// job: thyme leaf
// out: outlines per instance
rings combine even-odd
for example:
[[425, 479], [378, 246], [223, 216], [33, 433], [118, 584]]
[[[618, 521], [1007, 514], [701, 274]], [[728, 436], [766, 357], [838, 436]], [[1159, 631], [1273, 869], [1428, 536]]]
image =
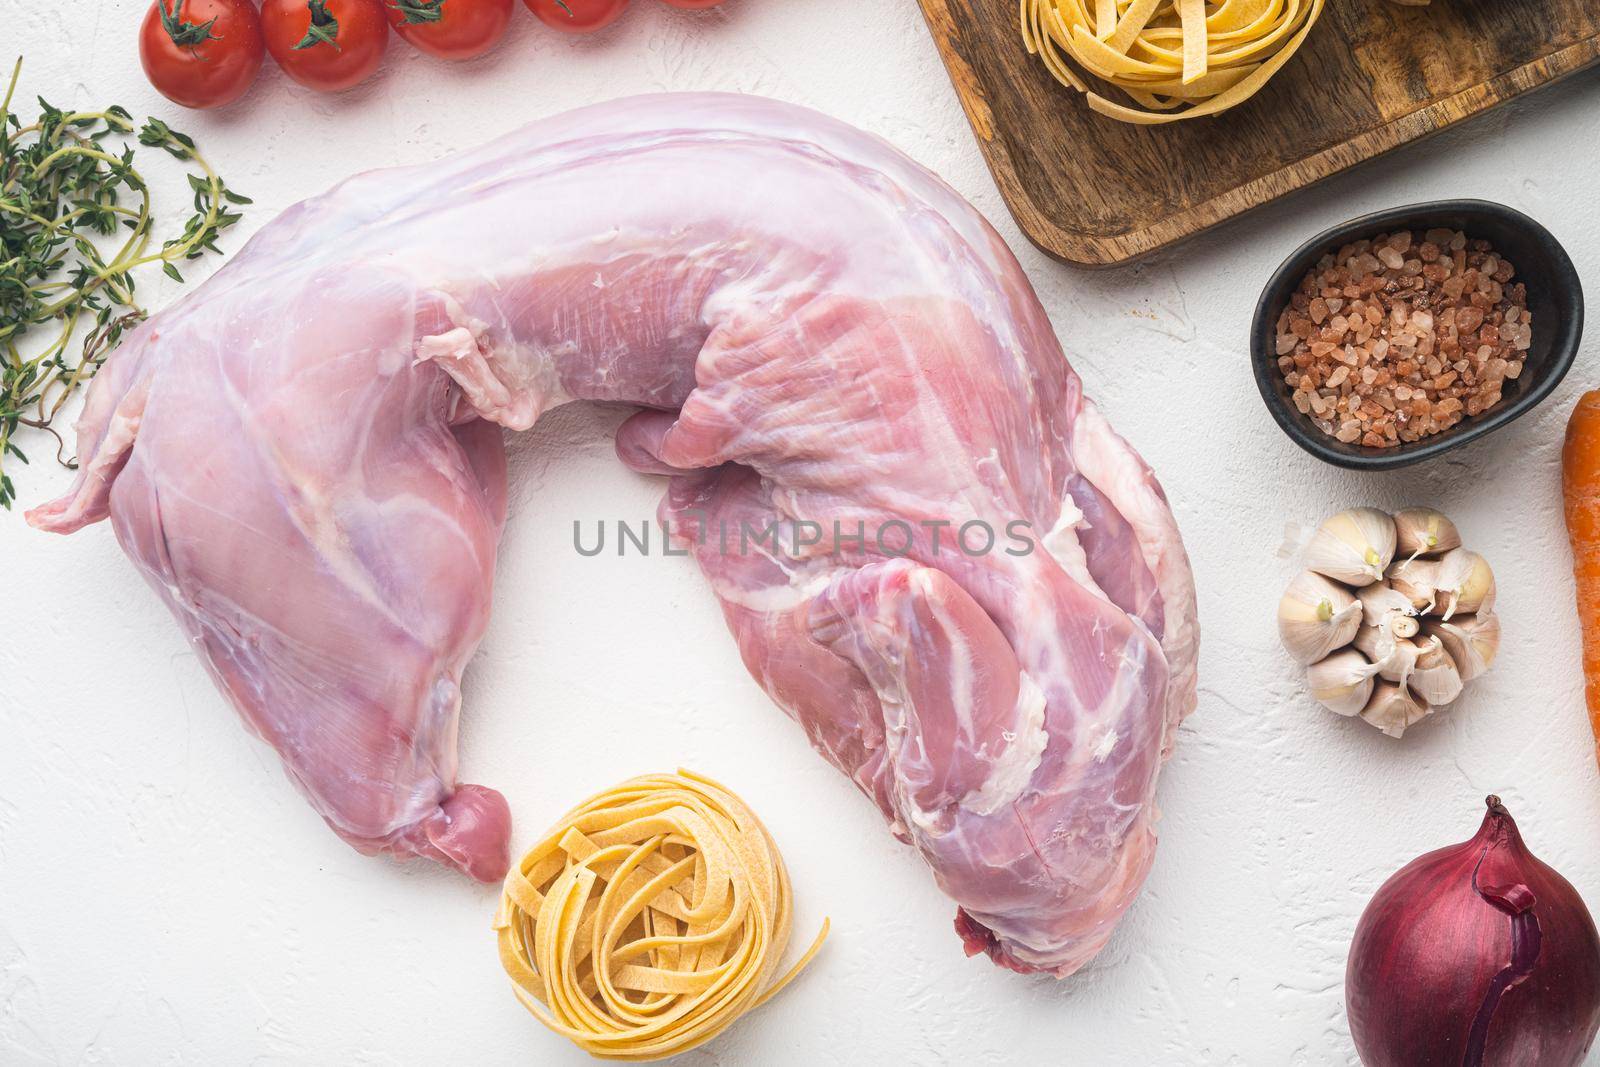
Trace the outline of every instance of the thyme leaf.
[[[135, 270], [158, 262], [167, 275], [182, 282], [176, 263], [216, 252], [219, 234], [242, 217], [228, 206], [250, 204], [249, 199], [228, 189], [188, 137], [153, 117], [138, 127], [127, 110], [114, 105], [98, 112], [63, 111], [39, 98], [37, 118], [27, 124], [10, 108], [20, 78], [20, 58], [0, 99], [0, 506], [10, 510], [16, 498], [14, 483], [5, 468], [10, 459], [26, 465], [28, 458], [15, 439], [22, 429], [41, 430], [57, 438], [57, 460], [75, 467], [53, 422], [73, 393], [92, 377], [125, 334], [147, 315], [135, 298]], [[179, 234], [155, 246], [153, 204], [146, 181], [136, 168], [132, 142], [159, 150], [196, 169], [188, 174], [194, 208]], [[82, 327], [85, 331], [75, 353], [73, 341]], [[181, 19], [181, 2], [171, 12]]]

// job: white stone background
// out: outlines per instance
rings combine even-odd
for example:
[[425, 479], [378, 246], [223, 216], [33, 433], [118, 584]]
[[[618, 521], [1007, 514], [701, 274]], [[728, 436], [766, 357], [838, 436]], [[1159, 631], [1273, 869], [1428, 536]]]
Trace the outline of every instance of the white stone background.
[[[1198, 579], [1203, 636], [1200, 702], [1161, 781], [1161, 850], [1145, 890], [1098, 961], [1068, 981], [1020, 977], [963, 957], [945, 900], [921, 864], [746, 676], [701, 579], [686, 559], [578, 559], [569, 545], [573, 518], [649, 516], [662, 486], [622, 469], [610, 452], [615, 415], [565, 408], [514, 444], [516, 476], [490, 635], [466, 676], [462, 773], [506, 792], [520, 848], [579, 797], [636, 773], [687, 765], [727, 781], [760, 811], [783, 848], [797, 888], [799, 942], [831, 915], [834, 933], [809, 974], [684, 1064], [1331, 1064], [1355, 1062], [1341, 999], [1345, 951], [1359, 911], [1382, 879], [1416, 854], [1471, 835], [1486, 792], [1501, 792], [1535, 850], [1600, 905], [1600, 789], [1585, 715], [1558, 479], [1559, 438], [1574, 395], [1594, 378], [1597, 341], [1588, 341], [1567, 384], [1533, 416], [1440, 462], [1380, 476], [1343, 473], [1301, 454], [1270, 422], [1245, 359], [1250, 308], [1271, 267], [1312, 231], [1362, 212], [1438, 196], [1483, 196], [1527, 210], [1556, 232], [1588, 280], [1600, 279], [1600, 212], [1595, 205], [1600, 76], [1586, 75], [1300, 194], [1137, 268], [1091, 275], [1048, 260], [1020, 238], [992, 183], [912, 0], [731, 0], [716, 13], [685, 13], [640, 0], [619, 26], [593, 39], [562, 38], [521, 13], [498, 52], [460, 67], [429, 60], [396, 41], [377, 80], [333, 99], [298, 90], [271, 66], [246, 102], [219, 115], [182, 114], [144, 84], [134, 45], [142, 1], [3, 2], [0, 54], [25, 53], [25, 90], [74, 107], [117, 102], [190, 131], [232, 184], [256, 199], [230, 246], [285, 207], [358, 170], [428, 160], [568, 107], [641, 91], [708, 88], [767, 94], [819, 108], [886, 137], [970, 196], [1019, 253], [1090, 393], [1161, 474], [1180, 520]], [[587, 1060], [522, 1011], [500, 971], [489, 926], [497, 893], [433, 866], [362, 858], [336, 839], [289, 785], [268, 748], [247, 736], [103, 525], [61, 540], [0, 514], [0, 1064], [577, 1064]], [[1290, 570], [1274, 553], [1284, 527], [1351, 504], [1441, 506], [1497, 568], [1506, 639], [1500, 663], [1455, 706], [1397, 742], [1315, 708], [1276, 642], [1273, 607]], [[17, 478], [26, 505], [64, 488], [67, 473], [39, 461]], [[152, 161], [171, 220], [185, 200], [175, 168]], [[157, 275], [143, 289], [156, 308], [180, 291]]]

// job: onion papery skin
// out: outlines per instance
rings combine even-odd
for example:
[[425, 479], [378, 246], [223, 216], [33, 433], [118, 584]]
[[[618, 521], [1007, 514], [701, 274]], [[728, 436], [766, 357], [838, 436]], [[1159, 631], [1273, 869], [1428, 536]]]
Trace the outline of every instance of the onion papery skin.
[[1580, 1064], [1600, 1028], [1600, 938], [1590, 913], [1571, 884], [1528, 851], [1512, 818], [1496, 797], [1490, 797], [1482, 826], [1471, 840], [1426, 854], [1401, 869], [1379, 889], [1358, 922], [1348, 962], [1345, 987], [1348, 1018], [1358, 1054], [1366, 1067], [1503, 1067], [1563, 1067]]

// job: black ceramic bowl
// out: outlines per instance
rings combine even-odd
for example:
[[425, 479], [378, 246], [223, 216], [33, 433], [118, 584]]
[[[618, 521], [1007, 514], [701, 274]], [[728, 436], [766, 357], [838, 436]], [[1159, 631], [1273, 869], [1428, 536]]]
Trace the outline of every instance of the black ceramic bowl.
[[[1404, 206], [1363, 216], [1324, 231], [1303, 244], [1277, 268], [1262, 293], [1254, 315], [1250, 354], [1259, 390], [1275, 421], [1298, 446], [1329, 463], [1352, 469], [1381, 470], [1403, 466], [1434, 457], [1504, 426], [1541, 402], [1563, 378], [1574, 360], [1582, 333], [1583, 307], [1581, 284], [1570, 258], [1552, 235], [1536, 221], [1507, 206], [1479, 200], [1450, 200]], [[1449, 430], [1418, 441], [1382, 449], [1344, 443], [1321, 431], [1295, 407], [1276, 360], [1277, 319], [1302, 280], [1321, 257], [1347, 243], [1400, 229], [1422, 230], [1444, 228], [1462, 231], [1470, 238], [1486, 240], [1515, 267], [1517, 280], [1525, 282], [1533, 326], [1532, 342], [1520, 377], [1505, 383], [1500, 403], [1484, 414], [1464, 419]]]

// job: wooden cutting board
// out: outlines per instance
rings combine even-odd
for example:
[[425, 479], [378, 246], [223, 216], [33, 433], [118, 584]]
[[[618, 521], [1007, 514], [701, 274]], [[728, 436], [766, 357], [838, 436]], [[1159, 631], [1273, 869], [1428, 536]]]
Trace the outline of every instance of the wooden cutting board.
[[[1058, 84], [1023, 45], [1018, 26], [1018, 0], [920, 0], [922, 9], [1000, 191], [1023, 232], [1045, 252], [1076, 265], [1103, 266], [1126, 262], [1180, 241], [1217, 223], [1586, 67], [1600, 58], [1600, 0], [1436, 0], [1428, 7], [1405, 7], [1383, 0], [1331, 0], [1301, 51], [1254, 99], [1218, 116], [1157, 127], [1135, 127], [1092, 113], [1079, 93]], [[1537, 159], [1518, 163], [1536, 169]]]

